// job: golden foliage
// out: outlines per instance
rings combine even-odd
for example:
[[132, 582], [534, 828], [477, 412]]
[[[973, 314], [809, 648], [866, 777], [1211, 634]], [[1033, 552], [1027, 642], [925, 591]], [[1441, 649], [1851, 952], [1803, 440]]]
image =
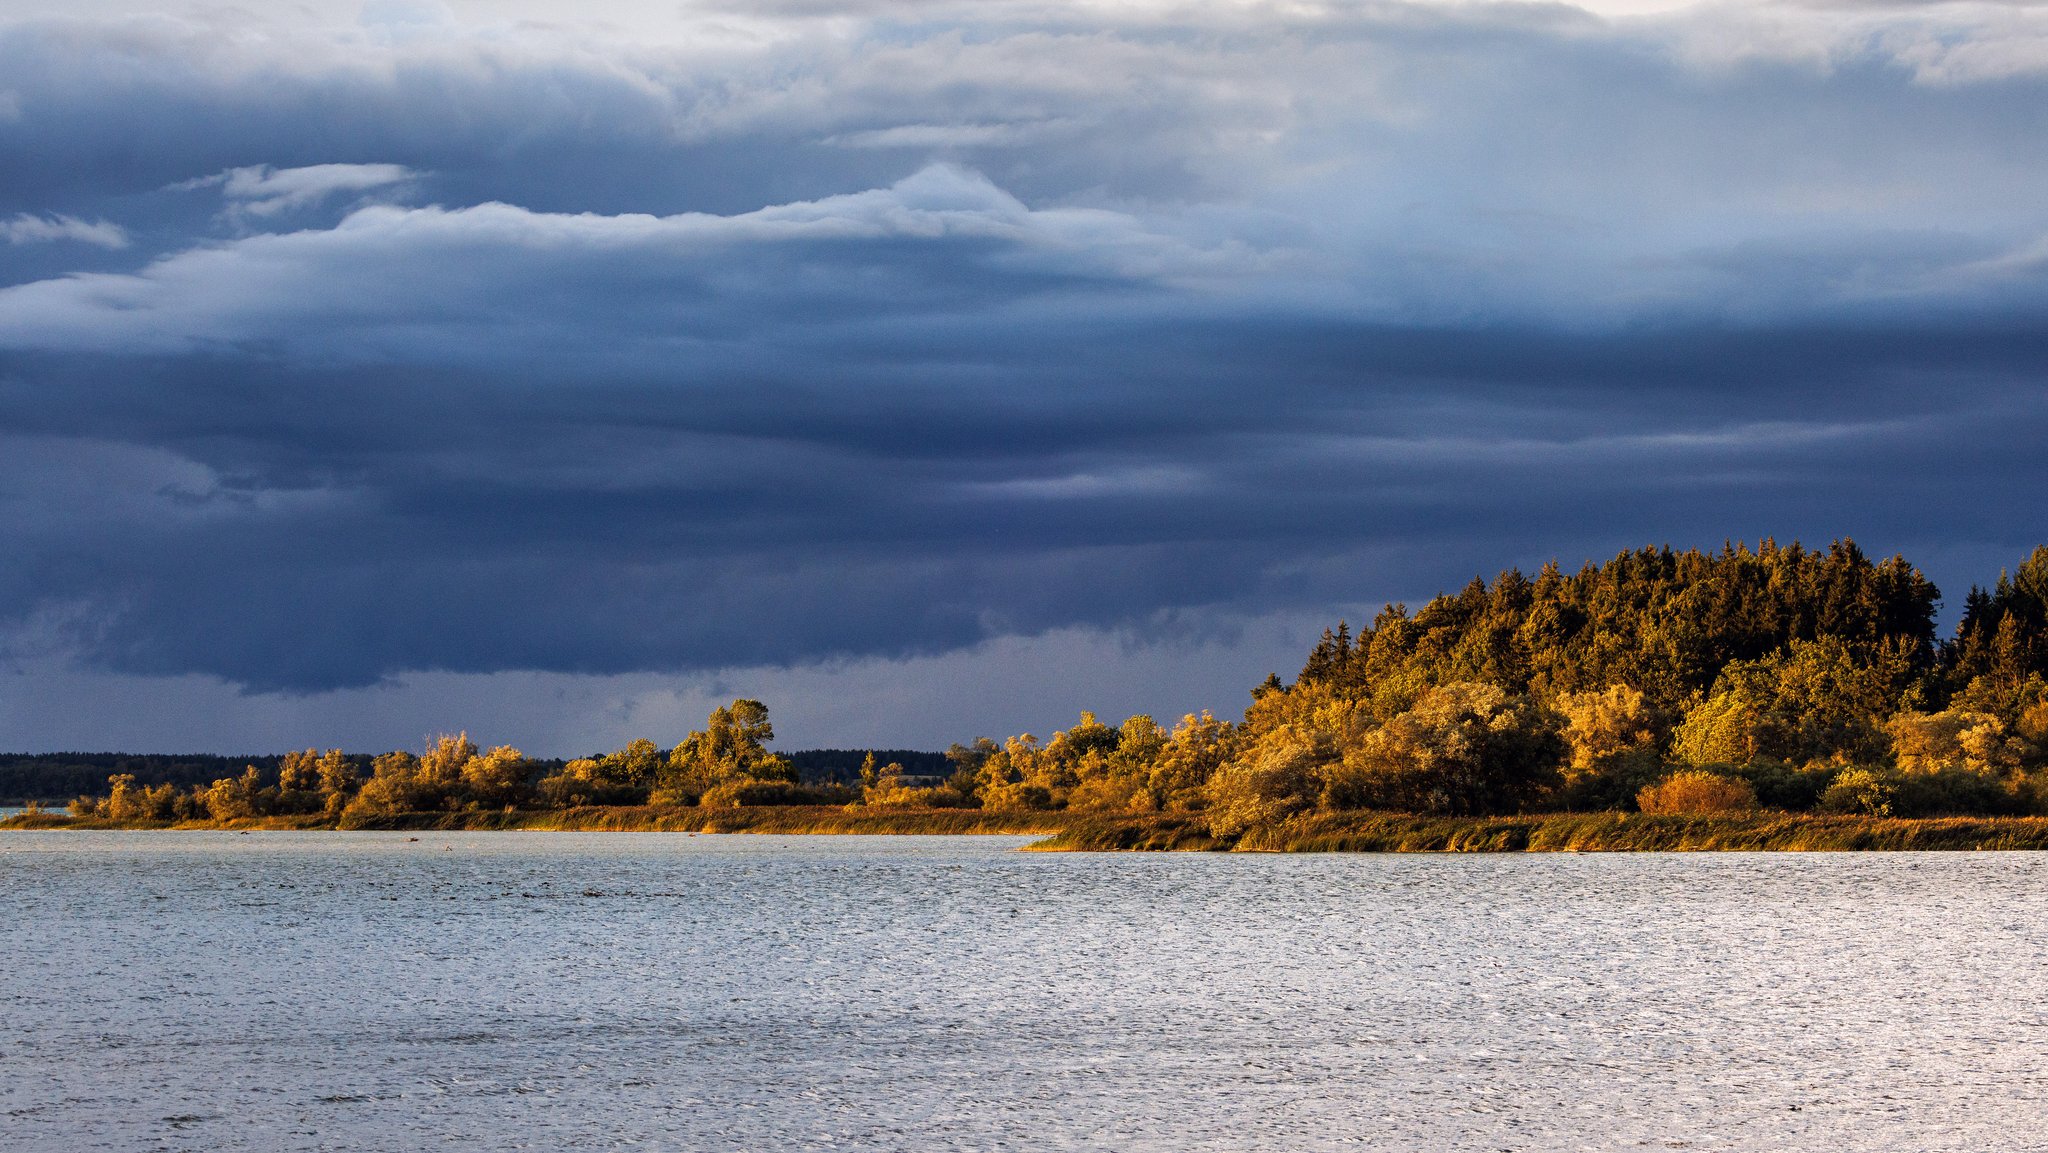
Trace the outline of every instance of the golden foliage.
[[1613, 684], [1603, 690], [1568, 693], [1559, 697], [1556, 706], [1567, 722], [1563, 732], [1570, 750], [1569, 777], [1597, 772], [1624, 758], [1653, 754], [1657, 736], [1655, 718], [1642, 693], [1627, 684]]
[[1701, 814], [1743, 812], [1758, 808], [1754, 788], [1741, 778], [1699, 770], [1686, 770], [1670, 774], [1656, 784], [1644, 788], [1637, 794], [1637, 804], [1642, 812], [1652, 814]]

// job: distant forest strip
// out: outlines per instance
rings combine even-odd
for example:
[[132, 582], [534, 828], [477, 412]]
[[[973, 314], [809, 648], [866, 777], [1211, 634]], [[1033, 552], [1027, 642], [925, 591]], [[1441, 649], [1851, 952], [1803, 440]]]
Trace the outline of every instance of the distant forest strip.
[[[202, 785], [148, 784], [127, 772], [69, 806], [82, 821], [142, 824], [274, 820], [347, 828], [400, 827], [419, 819], [526, 822], [522, 814], [609, 807], [690, 810], [839, 807], [850, 812], [1058, 814], [1213, 847], [1382, 844], [1398, 826], [1359, 813], [1453, 821], [1446, 831], [1494, 818], [1626, 813], [1724, 820], [1726, 829], [1760, 830], [1782, 814], [1819, 814], [1802, 836], [1900, 819], [2048, 815], [2048, 546], [1967, 596], [1954, 636], [1936, 637], [1937, 589], [1903, 557], [1874, 562], [1846, 539], [1819, 551], [1767, 542], [1710, 552], [1639, 549], [1569, 574], [1550, 564], [1531, 577], [1512, 569], [1412, 610], [1391, 604], [1356, 632], [1344, 621], [1327, 630], [1292, 681], [1269, 675], [1239, 720], [1189, 714], [1170, 730], [1144, 715], [1110, 726], [1091, 715], [1043, 740], [1031, 733], [952, 746], [939, 764], [866, 754], [851, 775], [810, 774], [767, 748], [774, 731], [762, 702], [737, 699], [669, 750], [643, 739], [610, 753], [550, 765], [451, 735], [425, 750], [363, 758], [305, 749]], [[2031, 836], [2025, 823], [1988, 836]]]
[[[79, 795], [104, 790], [111, 776], [132, 775], [141, 786], [174, 785], [184, 789], [203, 788], [224, 777], [238, 775], [245, 766], [254, 765], [268, 778], [276, 774], [284, 757], [279, 754], [234, 757], [200, 754], [141, 754], [60, 752], [40, 754], [0, 754], [0, 805], [22, 805], [30, 802], [61, 803]], [[805, 784], [849, 783], [857, 781], [864, 758], [870, 755], [904, 766], [906, 773], [943, 777], [953, 768], [943, 752], [893, 749], [811, 749], [785, 754]], [[566, 761], [533, 758], [530, 762], [538, 775], [557, 771]], [[375, 757], [357, 754], [347, 757], [361, 775], [369, 772]]]

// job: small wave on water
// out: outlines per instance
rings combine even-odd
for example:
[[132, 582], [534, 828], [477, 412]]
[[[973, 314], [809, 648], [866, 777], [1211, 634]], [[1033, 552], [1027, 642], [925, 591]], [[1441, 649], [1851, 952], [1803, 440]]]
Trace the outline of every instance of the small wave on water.
[[2047, 1148], [2048, 854], [1346, 856], [1026, 854], [1023, 837], [690, 837], [655, 834], [237, 834], [52, 832], [1, 835], [0, 1144], [11, 1150], [799, 1149], [1412, 1150], [2022, 1150]]

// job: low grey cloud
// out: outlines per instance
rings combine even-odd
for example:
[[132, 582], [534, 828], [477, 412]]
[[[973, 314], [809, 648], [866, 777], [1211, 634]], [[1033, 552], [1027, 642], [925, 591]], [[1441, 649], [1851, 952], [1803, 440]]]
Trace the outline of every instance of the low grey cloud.
[[[189, 14], [0, 23], [0, 206], [23, 231], [0, 274], [0, 525], [14, 548], [0, 581], [7, 652], [61, 684], [261, 695], [250, 717], [352, 716], [407, 683], [466, 702], [496, 677], [550, 685], [660, 695], [647, 676], [686, 677], [697, 696], [740, 682], [899, 698], [911, 685], [988, 676], [1042, 728], [1052, 698], [1017, 691], [1019, 660], [1058, 684], [1057, 662], [1087, 651], [1158, 685], [1159, 712], [1194, 707], [1157, 653], [1200, 653], [1249, 685], [1308, 623], [1558, 556], [1569, 565], [1635, 544], [1845, 535], [1924, 559], [1953, 598], [2039, 539], [2048, 364], [2048, 71], [2029, 13], [1974, 5], [1699, 8], [1629, 17], [1551, 6], [819, 6], [686, 12], [669, 24], [486, 25], [462, 6], [329, 24], [273, 18], [233, 37]], [[1002, 728], [999, 699], [970, 729]]]

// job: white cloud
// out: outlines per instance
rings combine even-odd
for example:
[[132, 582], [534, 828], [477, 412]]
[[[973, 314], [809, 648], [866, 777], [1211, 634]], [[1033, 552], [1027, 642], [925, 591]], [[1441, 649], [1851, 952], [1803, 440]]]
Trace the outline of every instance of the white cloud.
[[1133, 468], [1116, 468], [1046, 477], [1032, 477], [990, 482], [971, 482], [958, 486], [960, 492], [975, 498], [1034, 500], [1089, 500], [1125, 497], [1185, 497], [1197, 493], [1205, 484], [1202, 474], [1194, 468], [1176, 465]]
[[879, 129], [837, 134], [826, 137], [823, 143], [840, 147], [876, 149], [897, 148], [956, 148], [1017, 145], [1046, 139], [1070, 130], [1074, 123], [1064, 120], [1046, 120], [1016, 123], [906, 124]]
[[[257, 235], [173, 254], [134, 274], [80, 274], [0, 289], [0, 345], [22, 348], [175, 352], [256, 339], [375, 358], [414, 343], [430, 353], [515, 355], [535, 341], [602, 346], [623, 335], [668, 340], [691, 335], [691, 325], [813, 323], [818, 307], [894, 310], [899, 302], [873, 296], [873, 265], [843, 255], [846, 243], [902, 241], [924, 249], [924, 256], [892, 255], [908, 307], [957, 309], [937, 266], [973, 259], [990, 279], [1017, 278], [1024, 294], [1047, 275], [1120, 282], [1227, 275], [1234, 270], [1230, 246], [1205, 250], [1125, 214], [1085, 209], [1032, 210], [975, 172], [938, 164], [885, 188], [722, 216], [695, 212], [670, 216], [542, 213], [496, 202], [460, 209], [379, 206], [358, 210], [331, 229]], [[679, 301], [652, 329], [636, 334], [630, 326], [648, 323], [614, 297], [619, 283], [652, 275], [670, 283]], [[771, 252], [811, 268], [804, 276], [764, 278], [756, 267]]]
[[0, 221], [0, 238], [13, 245], [35, 244], [65, 241], [79, 242], [110, 249], [127, 248], [130, 242], [128, 235], [120, 226], [103, 220], [89, 222], [69, 215], [40, 216], [24, 213]]
[[177, 191], [218, 185], [236, 213], [261, 218], [316, 204], [337, 194], [366, 192], [408, 182], [418, 175], [401, 164], [340, 164], [336, 163], [277, 169], [266, 165], [239, 167], [172, 186]]

